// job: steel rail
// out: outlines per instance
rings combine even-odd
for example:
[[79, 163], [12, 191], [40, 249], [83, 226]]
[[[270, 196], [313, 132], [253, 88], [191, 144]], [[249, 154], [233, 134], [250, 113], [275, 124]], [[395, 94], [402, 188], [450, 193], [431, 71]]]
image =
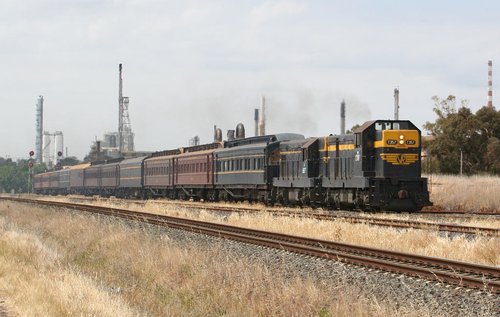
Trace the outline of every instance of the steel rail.
[[[329, 213], [327, 214], [315, 212], [304, 212], [286, 211], [269, 208], [263, 210], [277, 216], [284, 216], [306, 218], [329, 221], [339, 220], [343, 220], [350, 223], [392, 227], [397, 228], [407, 228], [429, 230], [435, 230], [444, 232], [448, 232], [500, 237], [500, 229], [495, 228], [467, 226], [449, 223], [440, 223], [424, 221], [394, 219], [370, 218], [365, 216], [343, 215], [333, 214]], [[237, 206], [212, 206], [208, 205], [198, 206], [188, 203], [175, 203], [179, 206], [190, 209], [204, 209], [217, 212], [223, 211], [228, 212], [249, 212], [247, 213], [261, 212], [259, 210]]]
[[117, 217], [180, 229], [268, 247], [321, 258], [374, 268], [395, 273], [402, 273], [408, 275], [496, 293], [500, 293], [500, 268], [496, 267], [432, 257], [423, 256], [329, 241], [295, 236], [208, 222], [194, 220], [107, 207], [49, 201], [22, 199], [10, 199], [15, 201], [82, 210]]
[[[436, 230], [435, 231], [463, 234], [478, 235], [496, 237], [500, 237], [500, 229], [494, 228], [472, 226], [468, 226], [450, 223], [441, 223], [426, 221], [383, 218], [376, 218], [359, 215], [351, 215], [328, 213], [286, 210], [271, 208], [260, 209], [237, 206], [214, 206], [209, 204], [203, 203], [175, 201], [160, 201], [163, 203], [193, 210], [198, 210], [203, 209], [214, 212], [243, 213], [255, 213], [264, 211], [275, 216], [286, 217], [308, 218], [327, 221], [331, 221], [340, 220], [355, 224], [364, 224], [378, 226], [382, 226], [403, 229]], [[94, 199], [85, 197], [78, 197], [78, 201], [90, 201]], [[146, 203], [143, 201], [131, 201], [135, 204], [144, 206]]]

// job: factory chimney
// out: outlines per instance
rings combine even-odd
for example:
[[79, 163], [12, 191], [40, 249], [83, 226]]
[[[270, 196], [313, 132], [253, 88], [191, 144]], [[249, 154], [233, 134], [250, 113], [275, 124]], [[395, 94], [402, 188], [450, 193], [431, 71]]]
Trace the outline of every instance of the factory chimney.
[[260, 117], [259, 124], [259, 128], [260, 132], [259, 134], [260, 136], [264, 136], [266, 134], [265, 123], [265, 98], [266, 97], [262, 96], [261, 105]]
[[345, 134], [345, 108], [346, 104], [344, 100], [342, 100], [340, 110], [340, 132], [341, 134]]
[[255, 131], [254, 135], [257, 136], [259, 135], [259, 109], [256, 108], [254, 111], [254, 117], [255, 127]]
[[122, 69], [122, 65], [120, 62], [119, 67], [119, 121], [118, 132], [119, 136], [118, 145], [120, 154], [123, 150], [123, 98], [123, 93], [122, 88], [123, 90]]
[[400, 89], [396, 88], [394, 90], [394, 120], [399, 120], [399, 90]]
[[40, 95], [37, 102], [36, 107], [36, 134], [35, 149], [35, 153], [36, 163], [40, 164], [41, 162], [42, 164], [42, 160], [43, 132], [43, 102], [44, 100], [42, 95]]
[[488, 62], [488, 82], [487, 101], [487, 106], [489, 107], [493, 107], [492, 100], [492, 62], [490, 59]]

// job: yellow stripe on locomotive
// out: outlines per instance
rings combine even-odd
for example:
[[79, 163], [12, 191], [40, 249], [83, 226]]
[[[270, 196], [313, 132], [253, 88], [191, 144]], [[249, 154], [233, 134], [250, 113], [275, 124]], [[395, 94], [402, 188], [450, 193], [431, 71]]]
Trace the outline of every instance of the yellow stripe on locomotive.
[[380, 156], [383, 160], [394, 165], [409, 165], [414, 163], [418, 161], [418, 154], [410, 154], [388, 153], [381, 153]]

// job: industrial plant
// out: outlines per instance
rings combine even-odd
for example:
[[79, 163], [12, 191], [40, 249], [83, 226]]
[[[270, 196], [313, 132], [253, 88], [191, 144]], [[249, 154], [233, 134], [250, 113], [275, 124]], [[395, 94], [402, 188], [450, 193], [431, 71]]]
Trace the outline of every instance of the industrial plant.
[[62, 131], [49, 132], [43, 130], [43, 109], [44, 99], [42, 95], [40, 95], [37, 101], [36, 108], [36, 129], [35, 152], [35, 160], [37, 164], [44, 163], [49, 168], [55, 167], [63, 157], [64, 153], [64, 137]]
[[118, 101], [118, 130], [115, 132], [106, 132], [104, 135], [103, 140], [97, 140], [93, 143], [90, 156], [97, 159], [110, 158], [115, 158], [132, 157], [142, 154], [135, 152], [134, 133], [133, 134], [128, 108], [129, 110], [129, 97], [123, 96], [122, 64], [119, 64], [119, 78]]

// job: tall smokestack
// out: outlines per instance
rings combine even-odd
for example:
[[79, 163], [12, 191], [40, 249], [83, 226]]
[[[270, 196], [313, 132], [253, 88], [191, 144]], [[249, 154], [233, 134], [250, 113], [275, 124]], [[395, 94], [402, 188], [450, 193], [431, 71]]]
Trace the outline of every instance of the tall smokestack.
[[492, 62], [490, 59], [488, 62], [488, 82], [487, 101], [487, 106], [492, 107], [493, 107], [492, 100]]
[[399, 120], [399, 90], [400, 89], [396, 88], [394, 90], [394, 120]]
[[264, 136], [266, 134], [265, 123], [265, 98], [266, 97], [262, 96], [261, 105], [260, 117], [259, 126], [260, 133], [259, 134], [260, 136]]
[[341, 134], [345, 134], [345, 108], [346, 104], [344, 100], [342, 100], [340, 110], [340, 120], [341, 118], [340, 125], [340, 132]]
[[255, 131], [254, 135], [257, 136], [259, 135], [259, 109], [256, 108], [254, 111], [254, 117], [255, 127]]
[[123, 90], [122, 71], [122, 65], [120, 62], [119, 67], [119, 123], [118, 130], [119, 138], [118, 142], [119, 142], [118, 146], [120, 154], [123, 150], [123, 99], [123, 95], [122, 88]]
[[36, 130], [35, 151], [35, 155], [36, 163], [40, 164], [42, 162], [43, 133], [43, 102], [44, 100], [42, 95], [41, 94], [38, 98], [36, 106]]

